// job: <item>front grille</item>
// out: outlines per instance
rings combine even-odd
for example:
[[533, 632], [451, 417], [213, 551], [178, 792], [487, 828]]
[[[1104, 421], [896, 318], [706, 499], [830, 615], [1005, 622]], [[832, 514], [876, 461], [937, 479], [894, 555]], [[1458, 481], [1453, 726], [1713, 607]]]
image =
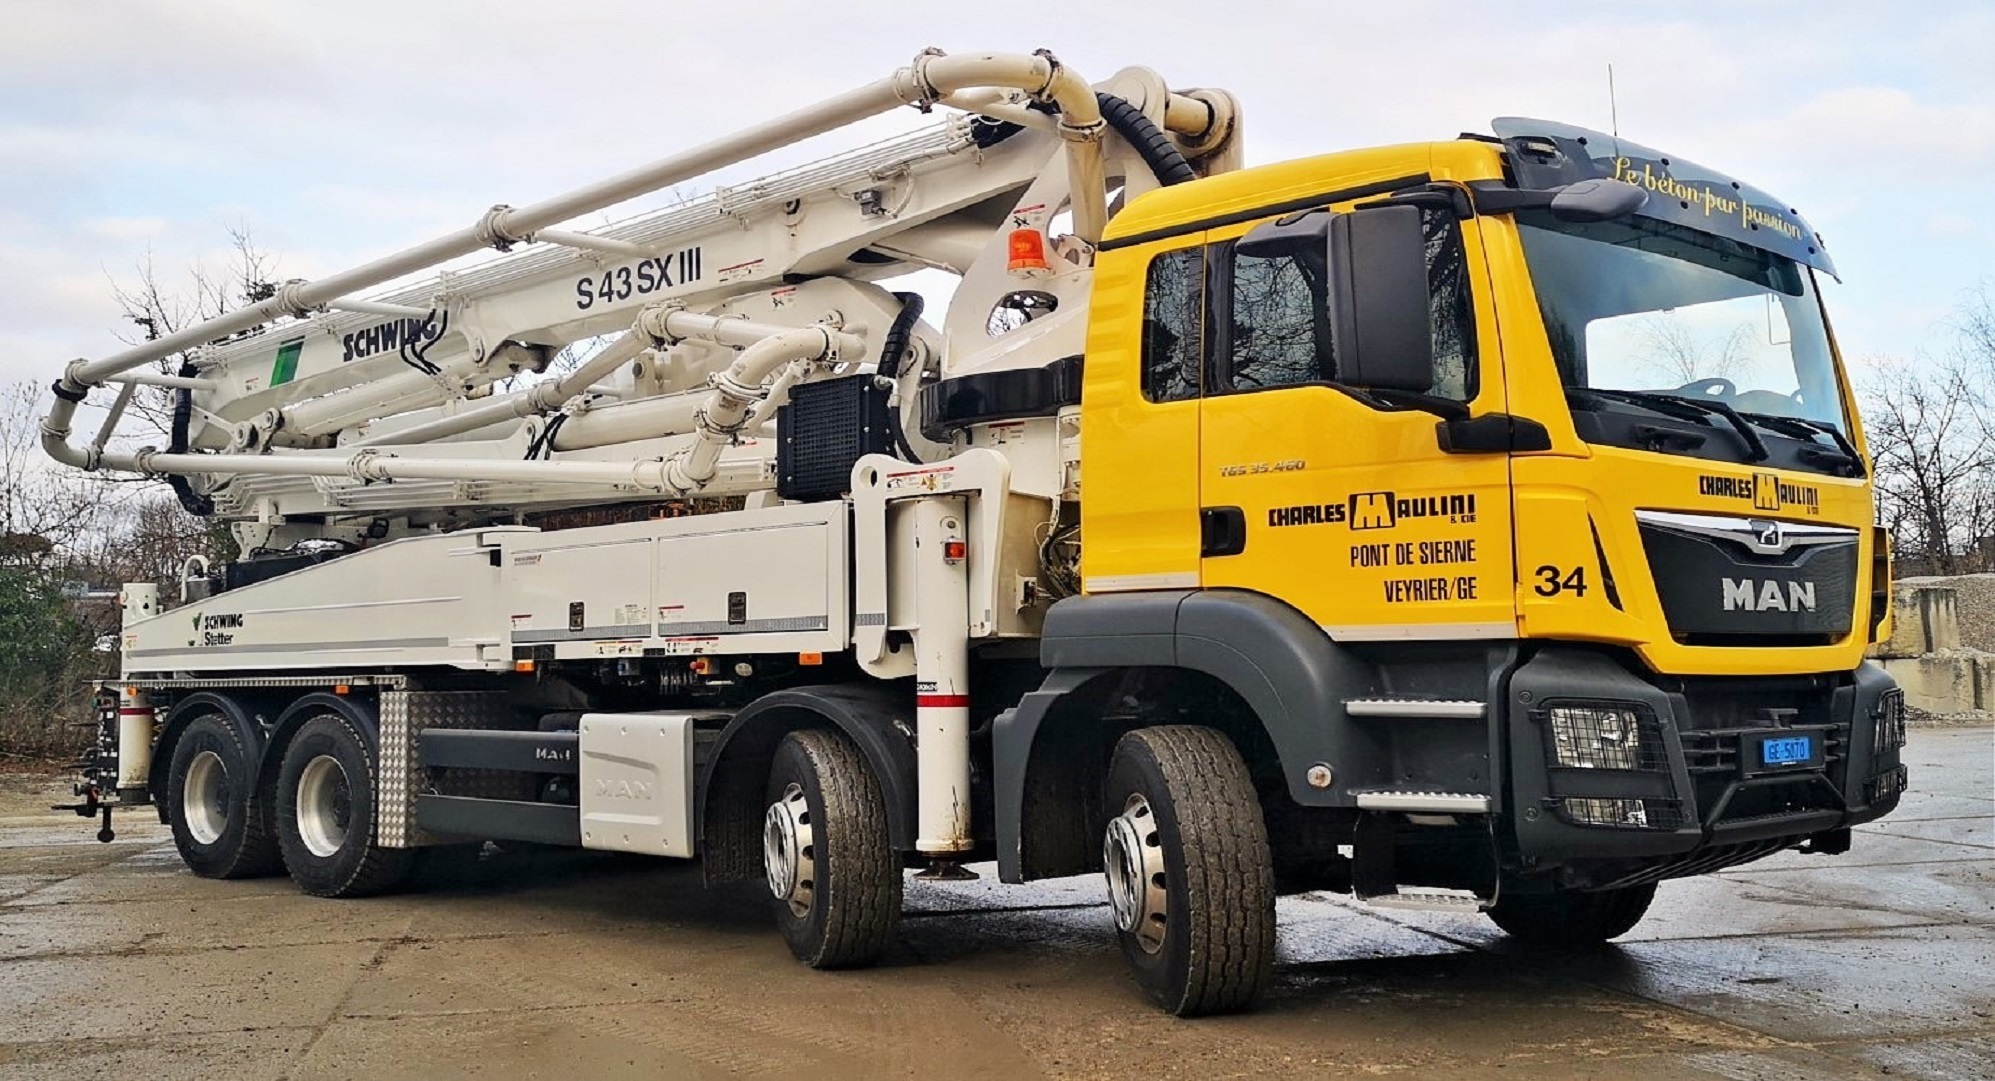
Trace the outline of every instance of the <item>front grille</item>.
[[1757, 647], [1821, 645], [1847, 637], [1853, 624], [1859, 543], [1856, 530], [1754, 519], [1736, 519], [1641, 511], [1639, 532], [1670, 633], [1685, 644]]

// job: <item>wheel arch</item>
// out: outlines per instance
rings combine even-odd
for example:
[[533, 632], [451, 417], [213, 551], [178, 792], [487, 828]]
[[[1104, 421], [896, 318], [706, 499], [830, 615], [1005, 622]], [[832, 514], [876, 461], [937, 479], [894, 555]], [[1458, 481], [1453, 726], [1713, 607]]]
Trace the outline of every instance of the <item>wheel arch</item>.
[[169, 824], [168, 784], [172, 761], [179, 740], [189, 725], [200, 717], [214, 715], [222, 717], [236, 730], [244, 746], [259, 754], [266, 743], [264, 730], [258, 722], [257, 706], [265, 704], [241, 696], [212, 691], [196, 691], [173, 702], [160, 726], [147, 776], [147, 787], [152, 796], [156, 812], [162, 824]]
[[860, 750], [879, 785], [885, 801], [890, 844], [897, 851], [911, 851], [916, 839], [917, 783], [915, 751], [909, 734], [914, 730], [914, 698], [893, 685], [854, 684], [798, 687], [777, 691], [755, 700], [734, 716], [718, 737], [698, 780], [698, 828], [703, 872], [708, 882], [751, 880], [761, 877], [762, 790], [778, 744], [790, 731], [831, 727], [850, 737]]
[[[336, 714], [355, 723], [379, 752], [379, 726], [377, 705], [369, 699], [323, 692], [314, 692], [299, 697], [284, 708], [270, 728], [270, 736], [264, 747], [257, 774], [258, 791], [267, 797], [274, 796], [284, 755], [294, 737], [307, 721], [327, 713]], [[274, 807], [274, 799], [266, 799], [266, 805]]]
[[[1308, 784], [1308, 769], [1318, 761], [1342, 765], [1374, 757], [1345, 715], [1343, 701], [1379, 690], [1377, 670], [1330, 639], [1323, 629], [1291, 606], [1265, 595], [1241, 590], [1201, 590], [1083, 596], [1062, 601], [1047, 614], [1040, 662], [1050, 670], [1043, 685], [999, 718], [992, 737], [999, 877], [1008, 882], [1084, 872], [1100, 866], [1091, 825], [1099, 818], [1093, 786], [1076, 774], [1091, 761], [1076, 748], [1105, 752], [1124, 731], [1152, 723], [1205, 723], [1227, 733], [1252, 770], [1302, 807], [1341, 805], [1342, 783], [1323, 789]], [[1219, 689], [1240, 708], [1211, 719], [1182, 718], [1138, 723], [1101, 716], [1109, 697], [1134, 674]], [[1070, 812], [1076, 798], [1088, 809], [1082, 816]]]

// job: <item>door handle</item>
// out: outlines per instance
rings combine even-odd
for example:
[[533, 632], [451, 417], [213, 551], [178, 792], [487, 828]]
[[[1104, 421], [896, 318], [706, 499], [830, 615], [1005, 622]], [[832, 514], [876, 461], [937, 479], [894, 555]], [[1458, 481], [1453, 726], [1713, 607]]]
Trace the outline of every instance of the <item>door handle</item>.
[[1240, 554], [1245, 548], [1247, 536], [1245, 514], [1238, 506], [1202, 507], [1200, 513], [1201, 558], [1229, 556]]

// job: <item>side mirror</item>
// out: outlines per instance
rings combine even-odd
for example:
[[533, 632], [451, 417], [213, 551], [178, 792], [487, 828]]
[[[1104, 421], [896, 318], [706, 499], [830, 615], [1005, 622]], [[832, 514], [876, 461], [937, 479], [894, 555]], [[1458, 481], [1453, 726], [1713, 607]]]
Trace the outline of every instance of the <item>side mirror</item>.
[[1375, 205], [1344, 214], [1318, 210], [1292, 214], [1252, 229], [1236, 243], [1237, 254], [1259, 258], [1303, 257], [1311, 265], [1320, 257], [1332, 337], [1336, 347], [1337, 382], [1351, 387], [1427, 392], [1435, 381], [1424, 229], [1417, 205]]
[[1331, 217], [1329, 225], [1329, 300], [1333, 339], [1336, 344], [1339, 381], [1354, 387], [1429, 392], [1435, 380], [1435, 368], [1424, 229], [1420, 208], [1408, 205], [1377, 206]]

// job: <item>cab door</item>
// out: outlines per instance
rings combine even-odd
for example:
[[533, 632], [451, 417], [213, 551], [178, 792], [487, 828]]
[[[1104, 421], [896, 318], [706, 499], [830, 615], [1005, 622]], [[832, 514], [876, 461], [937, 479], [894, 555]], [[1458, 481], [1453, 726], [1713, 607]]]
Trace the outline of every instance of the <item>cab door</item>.
[[[1235, 241], [1258, 221], [1211, 232], [1207, 252], [1208, 358], [1199, 422], [1200, 579], [1203, 586], [1253, 590], [1287, 601], [1341, 640], [1515, 637], [1508, 449], [1454, 454], [1442, 448], [1436, 412], [1341, 384], [1322, 281], [1298, 256], [1256, 257], [1235, 251]], [[1446, 209], [1422, 207], [1437, 377], [1428, 393], [1470, 416], [1504, 411], [1505, 399], [1487, 272], [1473, 225]]]
[[1104, 252], [1097, 263], [1083, 382], [1082, 571], [1087, 593], [1196, 588], [1199, 584], [1199, 395], [1204, 354], [1206, 298], [1204, 233], [1192, 233]]

